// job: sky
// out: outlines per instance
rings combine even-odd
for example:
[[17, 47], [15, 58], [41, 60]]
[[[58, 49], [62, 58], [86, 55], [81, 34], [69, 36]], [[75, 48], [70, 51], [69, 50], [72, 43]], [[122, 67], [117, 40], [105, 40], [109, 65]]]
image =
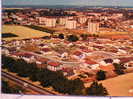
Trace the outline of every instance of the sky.
[[3, 3], [1, 4], [6, 5], [82, 5], [80, 6], [84, 5], [88, 5], [91, 6], [100, 5], [105, 6], [105, 5], [109, 6], [107, 5], [114, 6], [133, 6], [133, 0], [2, 0]]

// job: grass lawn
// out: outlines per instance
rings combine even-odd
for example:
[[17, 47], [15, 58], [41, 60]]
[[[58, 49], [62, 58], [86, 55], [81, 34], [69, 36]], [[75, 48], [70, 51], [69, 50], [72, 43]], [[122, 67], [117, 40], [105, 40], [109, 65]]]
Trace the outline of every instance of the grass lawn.
[[23, 26], [11, 25], [3, 25], [2, 28], [2, 35], [6, 33], [10, 33], [19, 36], [17, 37], [11, 37], [3, 38], [1, 39], [6, 40], [21, 39], [34, 38], [46, 36], [47, 36], [51, 35], [45, 32], [42, 32], [37, 30], [31, 29]]

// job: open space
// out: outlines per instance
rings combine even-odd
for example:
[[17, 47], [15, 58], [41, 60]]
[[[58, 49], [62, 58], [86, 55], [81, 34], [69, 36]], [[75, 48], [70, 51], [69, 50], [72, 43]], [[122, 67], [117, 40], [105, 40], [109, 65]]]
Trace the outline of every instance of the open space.
[[11, 33], [19, 36], [17, 37], [13, 37], [9, 38], [11, 37], [7, 38], [1, 38], [5, 40], [22, 39], [33, 38], [34, 38], [46, 36], [49, 36], [50, 34], [36, 30], [31, 29], [26, 27], [13, 25], [3, 25], [2, 28], [2, 34], [7, 33]]
[[[133, 73], [130, 73], [126, 74], [119, 76], [109, 79], [102, 81], [100, 81], [100, 83], [104, 84], [102, 85], [106, 87], [109, 93], [109, 96], [133, 96], [133, 91], [132, 93], [129, 91], [133, 90], [133, 78], [132, 80], [133, 76]], [[88, 86], [91, 84], [89, 83], [87, 84], [85, 85]]]

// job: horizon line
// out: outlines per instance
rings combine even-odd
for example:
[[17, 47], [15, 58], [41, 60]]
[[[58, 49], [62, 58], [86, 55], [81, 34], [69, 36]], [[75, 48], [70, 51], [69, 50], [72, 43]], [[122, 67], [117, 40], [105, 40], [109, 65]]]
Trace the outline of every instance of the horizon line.
[[19, 7], [20, 6], [20, 7], [23, 6], [28, 6], [26, 7], [31, 6], [73, 6], [84, 7], [88, 6], [89, 7], [93, 6], [91, 7], [133, 7], [133, 6], [129, 5], [125, 6], [127, 5], [71, 5], [73, 4], [65, 5], [66, 4], [62, 5], [64, 4], [60, 5], [62, 4], [57, 5], [59, 4], [55, 5], [48, 4], [46, 5], [40, 5], [42, 4], [38, 5], [5, 5], [3, 3], [2, 7], [7, 6], [12, 6], [10, 7], [15, 6]]

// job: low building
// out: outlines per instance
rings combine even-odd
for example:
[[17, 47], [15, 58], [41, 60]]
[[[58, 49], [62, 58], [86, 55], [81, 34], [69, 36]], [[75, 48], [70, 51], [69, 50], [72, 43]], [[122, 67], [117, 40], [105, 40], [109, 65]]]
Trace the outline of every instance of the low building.
[[39, 68], [46, 68], [47, 66], [47, 64], [49, 60], [50, 59], [38, 57], [36, 60], [37, 60], [36, 63]]
[[15, 53], [11, 54], [11, 58], [12, 57], [20, 59], [23, 59], [27, 62], [31, 63], [36, 61], [35, 56], [29, 53], [23, 52], [18, 52], [20, 53]]
[[62, 70], [61, 69], [61, 63], [52, 61], [50, 61], [49, 63], [48, 61], [47, 69], [51, 70], [52, 71]]
[[88, 65], [88, 68], [93, 69], [99, 69], [99, 64], [96, 62], [90, 59], [85, 59], [85, 63], [87, 67]]

